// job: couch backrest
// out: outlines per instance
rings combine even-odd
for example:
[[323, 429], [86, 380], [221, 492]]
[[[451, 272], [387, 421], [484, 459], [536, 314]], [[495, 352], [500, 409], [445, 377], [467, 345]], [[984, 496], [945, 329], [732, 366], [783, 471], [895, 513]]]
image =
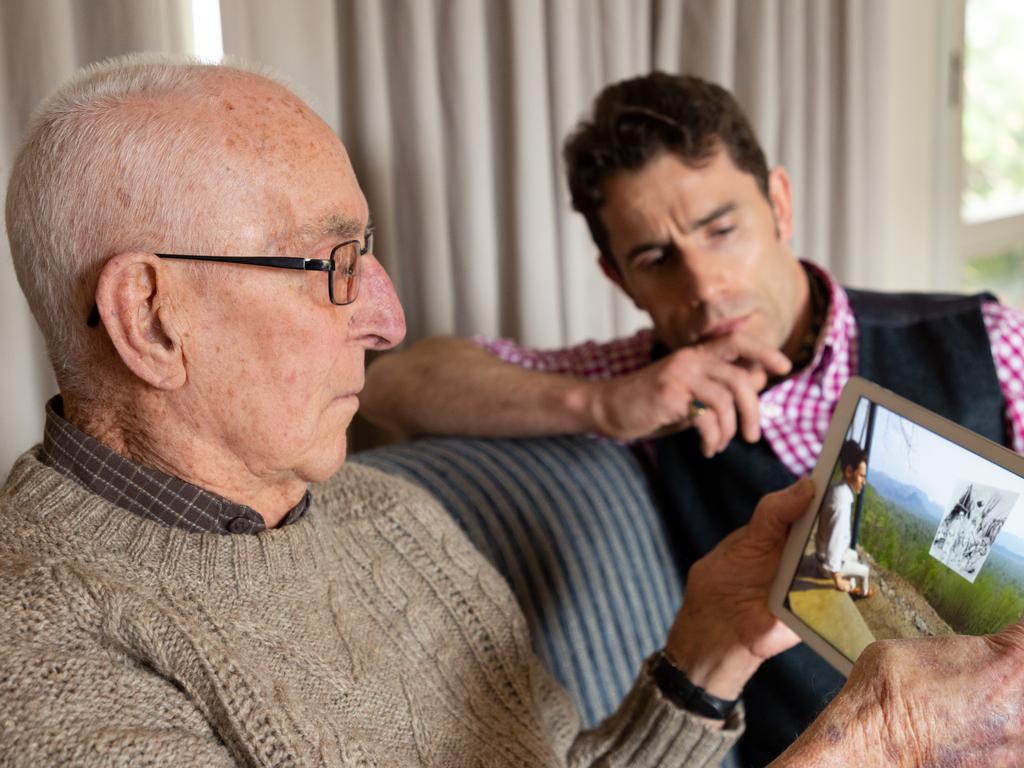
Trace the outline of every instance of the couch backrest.
[[583, 721], [591, 727], [614, 710], [633, 681], [645, 656], [662, 646], [681, 599], [681, 581], [667, 544], [667, 535], [638, 461], [626, 448], [612, 442], [585, 437], [560, 437], [537, 439], [430, 438], [354, 454], [351, 460], [405, 477], [431, 492], [457, 521], [476, 546], [506, 578], [525, 613], [537, 654], [577, 701]]

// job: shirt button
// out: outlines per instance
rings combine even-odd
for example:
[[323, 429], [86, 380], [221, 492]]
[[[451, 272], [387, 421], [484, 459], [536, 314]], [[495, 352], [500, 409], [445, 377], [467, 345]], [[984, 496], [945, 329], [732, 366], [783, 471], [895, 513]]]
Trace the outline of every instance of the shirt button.
[[248, 518], [241, 516], [230, 519], [227, 525], [228, 532], [235, 534], [250, 533], [252, 529], [252, 523]]

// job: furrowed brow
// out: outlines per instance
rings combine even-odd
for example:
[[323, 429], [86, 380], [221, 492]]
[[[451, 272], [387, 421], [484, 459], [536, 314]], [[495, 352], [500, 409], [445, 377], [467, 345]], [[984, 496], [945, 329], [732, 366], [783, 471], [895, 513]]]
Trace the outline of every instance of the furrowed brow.
[[[734, 201], [720, 206], [691, 224], [687, 231], [692, 232], [710, 224], [717, 219], [734, 211], [738, 207]], [[625, 254], [625, 261], [629, 263], [645, 252], [667, 247], [671, 242], [667, 241], [646, 242], [633, 247]]]
[[690, 228], [691, 231], [702, 228], [716, 219], [729, 213], [735, 210], [737, 203], [731, 202], [719, 207], [708, 214], [693, 222]]

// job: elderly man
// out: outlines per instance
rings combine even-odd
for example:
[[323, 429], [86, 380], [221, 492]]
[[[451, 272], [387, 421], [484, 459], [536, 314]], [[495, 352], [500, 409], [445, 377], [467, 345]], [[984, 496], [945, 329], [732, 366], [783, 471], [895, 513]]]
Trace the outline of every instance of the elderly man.
[[[593, 113], [567, 141], [565, 153], [574, 207], [584, 215], [598, 250], [600, 268], [651, 320], [651, 327], [625, 339], [558, 350], [528, 350], [506, 340], [428, 339], [398, 354], [382, 356], [369, 370], [365, 415], [405, 434], [529, 435], [596, 432], [622, 440], [646, 438], [669, 525], [676, 530], [674, 549], [684, 568], [708, 552], [731, 531], [746, 523], [758, 497], [790, 484], [813, 467], [842, 388], [853, 373], [869, 378], [998, 442], [1024, 450], [1024, 316], [990, 298], [870, 293], [845, 289], [821, 268], [797, 259], [790, 244], [795, 216], [786, 169], [771, 168], [743, 111], [727, 90], [698, 78], [654, 73], [610, 85], [595, 99]], [[800, 733], [841, 685], [843, 678], [803, 645], [763, 665], [747, 690], [746, 701], [755, 709], [741, 747], [749, 764], [764, 765]]]
[[[373, 257], [368, 209], [342, 146], [323, 122], [286, 88], [258, 74], [232, 68], [128, 59], [86, 70], [40, 108], [13, 167], [6, 217], [19, 280], [47, 340], [62, 394], [48, 405], [44, 443], [19, 458], [0, 493], [4, 537], [0, 549], [0, 758], [8, 765], [709, 765], [718, 758], [742, 726], [742, 711], [731, 704], [757, 663], [795, 641], [763, 608], [784, 531], [810, 499], [807, 481], [763, 501], [753, 521], [693, 568], [689, 596], [660, 654], [646, 665], [620, 710], [596, 731], [579, 733], [570, 703], [531, 656], [521, 615], [506, 587], [435, 504], [413, 488], [364, 468], [343, 469], [346, 428], [357, 408], [366, 350], [388, 348], [404, 335], [402, 313], [387, 277]], [[778, 766], [917, 763], [954, 752], [963, 765], [1020, 757], [1020, 628], [991, 639], [958, 638], [878, 649], [867, 655], [848, 689]], [[970, 686], [955, 662], [970, 657]], [[949, 689], [964, 697], [965, 710], [950, 705]]]

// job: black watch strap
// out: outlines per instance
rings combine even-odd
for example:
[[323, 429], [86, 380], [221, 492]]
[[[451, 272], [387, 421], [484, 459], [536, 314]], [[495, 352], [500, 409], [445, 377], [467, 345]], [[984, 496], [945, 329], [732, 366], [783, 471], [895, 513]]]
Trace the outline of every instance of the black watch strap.
[[663, 651], [658, 656], [652, 671], [652, 676], [657, 686], [666, 697], [678, 706], [692, 713], [709, 719], [726, 720], [734, 710], [739, 700], [727, 700], [714, 696], [690, 681], [685, 674], [668, 659]]

